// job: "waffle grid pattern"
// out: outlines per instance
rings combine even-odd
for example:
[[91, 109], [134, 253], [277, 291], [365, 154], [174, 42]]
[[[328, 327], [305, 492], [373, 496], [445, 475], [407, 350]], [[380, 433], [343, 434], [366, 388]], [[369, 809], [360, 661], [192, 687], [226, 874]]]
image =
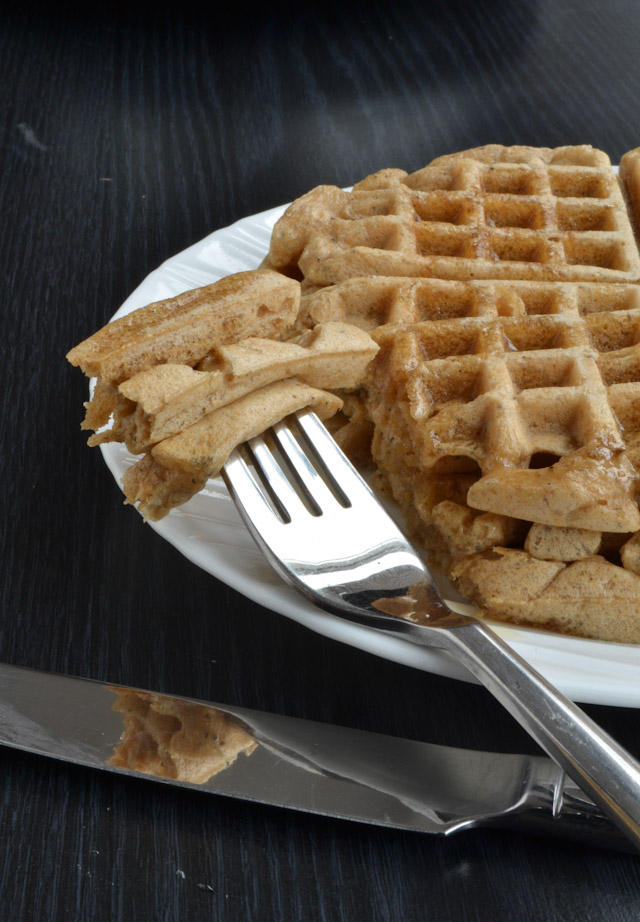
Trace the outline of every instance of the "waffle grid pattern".
[[[408, 327], [380, 330], [375, 339], [391, 348], [391, 377], [397, 381], [410, 368], [407, 390], [412, 415], [420, 432], [421, 462], [426, 470], [441, 458], [467, 456], [478, 462], [483, 475], [497, 467], [527, 468], [535, 454], [546, 453], [560, 457], [582, 449], [595, 456], [599, 450], [621, 452], [626, 447], [611, 402], [624, 411], [626, 401], [640, 400], [640, 383], [635, 383], [640, 369], [640, 310], [582, 313], [579, 292], [571, 285], [553, 298], [554, 313], [527, 315], [524, 301], [513, 291], [510, 298], [490, 297], [488, 285], [474, 305], [482, 310], [479, 316], [418, 323]], [[619, 390], [612, 399], [611, 387], [628, 377], [630, 386]], [[511, 312], [501, 314], [507, 304]]]
[[[640, 463], [640, 287], [635, 285], [515, 281], [456, 281], [376, 277], [351, 280], [304, 296], [301, 316], [306, 324], [335, 319], [365, 327], [381, 347], [370, 371], [364, 397], [367, 413], [374, 423], [373, 455], [384, 482], [404, 510], [414, 534], [450, 573], [459, 574], [464, 593], [497, 616], [534, 623], [561, 624], [561, 629], [615, 639], [631, 628], [603, 624], [602, 605], [591, 598], [592, 586], [608, 581], [616, 593], [638, 593], [640, 554], [633, 489], [636, 474], [629, 462]], [[565, 568], [565, 592], [574, 595], [593, 621], [581, 624], [581, 614], [557, 598], [526, 600], [540, 573], [556, 575]], [[570, 494], [576, 485], [587, 511], [583, 519], [559, 521], [553, 500]], [[498, 483], [497, 502], [477, 505], [475, 500], [492, 480]], [[499, 482], [505, 473], [519, 478], [515, 491]], [[513, 595], [525, 594], [525, 601], [515, 604], [508, 583], [514, 579]], [[627, 600], [625, 609], [631, 618], [638, 605]], [[496, 595], [496, 584], [507, 588], [507, 599]], [[566, 607], [568, 622], [557, 621]]]
[[634, 232], [640, 203], [640, 150], [623, 156], [618, 177], [605, 153], [586, 147], [539, 149], [490, 146], [440, 158], [414, 174], [388, 169], [364, 179], [350, 193], [322, 186], [297, 201], [273, 231], [271, 263], [302, 275], [303, 291], [299, 321], [304, 325], [338, 319], [364, 327], [381, 346], [359, 398], [352, 401], [354, 421], [370, 420], [378, 484], [399, 502], [414, 537], [456, 581], [461, 593], [494, 617], [610, 640], [640, 642], [640, 513], [638, 509], [640, 455], [640, 261]]
[[[391, 169], [367, 178], [339, 200], [328, 187], [323, 219], [314, 221], [323, 192], [309, 199], [308, 223], [310, 230], [298, 263], [307, 283], [324, 286], [362, 274], [406, 275], [462, 279], [476, 278], [551, 279], [570, 281], [636, 281], [640, 276], [640, 264], [631, 223], [617, 177], [604, 153], [579, 147], [564, 149], [556, 160], [549, 151], [549, 163], [538, 155], [515, 155], [515, 161], [484, 162], [471, 154], [444, 158], [411, 175]], [[290, 253], [287, 257], [293, 262], [298, 254]], [[275, 258], [284, 261], [282, 252]]]
[[427, 469], [442, 458], [466, 455], [478, 463], [483, 474], [496, 467], [528, 467], [534, 454], [547, 453], [561, 457], [579, 449], [621, 452], [626, 447], [619, 419], [624, 419], [629, 430], [634, 406], [640, 399], [640, 288], [630, 285], [600, 285], [535, 283], [456, 282], [381, 278], [351, 281], [303, 298], [302, 310], [308, 324], [335, 319], [369, 328], [385, 354], [385, 374], [397, 398], [397, 382], [403, 381], [422, 447], [422, 464]]

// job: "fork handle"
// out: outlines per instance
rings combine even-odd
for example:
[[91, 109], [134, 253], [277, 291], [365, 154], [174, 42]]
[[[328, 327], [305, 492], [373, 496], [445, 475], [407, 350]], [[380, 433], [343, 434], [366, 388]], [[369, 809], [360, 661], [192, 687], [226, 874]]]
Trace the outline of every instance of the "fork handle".
[[580, 709], [556, 689], [482, 622], [470, 620], [450, 627], [439, 628], [447, 638], [446, 648], [488, 689], [533, 737], [539, 744], [600, 807], [640, 850], [640, 764]]

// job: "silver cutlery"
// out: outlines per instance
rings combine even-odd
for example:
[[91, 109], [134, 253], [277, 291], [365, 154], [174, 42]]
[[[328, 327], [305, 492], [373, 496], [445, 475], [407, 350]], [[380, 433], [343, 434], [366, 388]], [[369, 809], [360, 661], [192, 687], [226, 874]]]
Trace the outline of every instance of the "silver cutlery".
[[483, 620], [454, 612], [443, 602], [423, 561], [315, 415], [304, 410], [236, 450], [223, 468], [224, 480], [248, 528], [272, 566], [282, 578], [329, 614], [422, 647], [440, 647], [461, 662], [505, 707], [551, 757], [600, 808], [636, 847], [640, 847], [640, 763], [506, 644]]
[[[375, 825], [444, 836], [478, 827], [492, 827], [559, 836], [593, 846], [630, 850], [629, 843], [561, 769], [547, 757], [473, 751], [429, 744], [228, 705], [205, 702], [8, 665], [0, 663], [0, 744], [40, 756], [189, 789]], [[159, 773], [153, 739], [147, 739], [143, 728], [133, 732], [117, 702], [138, 699], [173, 717], [175, 737], [189, 736], [192, 762], [199, 768], [210, 748], [210, 736], [202, 737], [202, 759], [193, 722], [206, 723], [209, 715], [217, 723], [221, 715], [241, 728], [258, 746], [240, 753], [228, 766], [196, 782], [185, 780], [184, 770], [165, 768]], [[116, 757], [123, 743], [135, 754], [125, 765]], [[162, 725], [166, 737], [166, 715]]]

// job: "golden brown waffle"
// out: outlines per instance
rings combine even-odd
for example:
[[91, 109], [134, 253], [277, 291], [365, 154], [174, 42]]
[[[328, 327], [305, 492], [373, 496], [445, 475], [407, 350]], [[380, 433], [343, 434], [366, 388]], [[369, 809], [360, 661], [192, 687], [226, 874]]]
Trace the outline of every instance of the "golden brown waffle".
[[639, 183], [636, 151], [626, 157], [620, 183], [607, 155], [586, 145], [552, 149], [491, 145], [439, 158], [412, 175], [400, 170], [383, 170], [358, 183], [350, 193], [330, 186], [320, 186], [294, 202], [274, 227], [268, 264], [290, 274], [300, 271], [306, 283], [321, 287], [351, 278], [374, 275], [434, 277], [465, 280], [477, 278], [577, 281], [636, 282], [640, 277], [640, 262], [634, 234]]
[[209, 478], [217, 476], [233, 449], [297, 410], [311, 406], [322, 420], [334, 415], [342, 406], [342, 399], [322, 388], [356, 387], [378, 348], [366, 331], [341, 323], [326, 323], [305, 332], [294, 342], [283, 343], [251, 338], [233, 346], [221, 347], [216, 351], [217, 371], [197, 371], [182, 365], [158, 365], [119, 386], [124, 405], [117, 404], [113, 429], [106, 433], [107, 440], [124, 440], [132, 453], [146, 453], [123, 477], [123, 488], [128, 502], [136, 504], [146, 519], [157, 520], [201, 490]]
[[[147, 518], [158, 519], [199, 490], [219, 470], [233, 446], [298, 406], [314, 405], [325, 418], [342, 406], [348, 424], [332, 426], [339, 442], [361, 460], [371, 448], [380, 489], [390, 492], [404, 511], [410, 531], [475, 604], [494, 617], [605, 639], [640, 643], [640, 314], [640, 259], [636, 237], [640, 212], [640, 148], [623, 156], [618, 176], [605, 153], [584, 145], [551, 149], [491, 145], [439, 158], [417, 173], [386, 169], [359, 182], [351, 192], [323, 185], [294, 202], [275, 226], [265, 270], [218, 282], [213, 328], [199, 319], [202, 293], [182, 296], [185, 304], [152, 305], [137, 319], [120, 322], [70, 352], [70, 360], [99, 378], [84, 427], [103, 426], [113, 412], [113, 428], [91, 440], [125, 439], [132, 450], [147, 453], [124, 477], [125, 494]], [[380, 346], [360, 389], [362, 366], [352, 367], [337, 348], [333, 371], [316, 381], [308, 337], [337, 323], [369, 332], [378, 346], [354, 345], [365, 366]], [[195, 308], [196, 325], [181, 334], [173, 325], [176, 309]], [[248, 314], [243, 305], [247, 283], [253, 291]]]
[[287, 334], [298, 312], [299, 292], [297, 284], [268, 270], [256, 270], [231, 275], [203, 288], [190, 290], [166, 300], [149, 304], [113, 321], [69, 351], [67, 358], [72, 365], [81, 367], [85, 374], [111, 384], [116, 384], [153, 365], [165, 362], [197, 363], [215, 346], [238, 341], [248, 336], [275, 336]]
[[255, 337], [213, 349], [196, 370], [187, 365], [171, 363], [156, 365], [122, 383], [118, 389], [112, 427], [89, 438], [90, 446], [110, 441], [124, 441], [133, 455], [145, 452], [157, 443], [185, 431], [209, 414], [275, 381], [293, 377], [313, 387], [349, 388], [360, 383], [367, 365], [377, 351], [377, 347], [368, 334], [355, 326], [342, 323], [317, 324], [292, 341], [284, 342]]
[[[628, 540], [640, 530], [635, 463], [640, 462], [640, 289], [634, 285], [430, 280], [373, 278], [348, 281], [302, 299], [303, 321], [339, 319], [367, 328], [381, 347], [367, 377], [363, 406], [374, 423], [373, 454], [381, 480], [400, 504], [414, 533], [460, 583], [469, 597], [498, 617], [549, 625], [611, 639], [640, 639], [640, 539]], [[549, 586], [561, 571], [574, 600], [565, 607]], [[602, 610], [602, 578], [606, 581], [625, 616]], [[636, 601], [628, 602], [632, 586]]]
[[[640, 312], [581, 316], [578, 301], [568, 293], [561, 303], [562, 314], [520, 317], [484, 316], [380, 330], [374, 336], [383, 347], [388, 347], [387, 372], [394, 382], [393, 399], [401, 381], [410, 416], [418, 428], [412, 440], [423, 470], [428, 471], [439, 463], [441, 471], [448, 459], [464, 457], [476, 463], [482, 476], [468, 493], [470, 506], [544, 524], [615, 531], [634, 531], [640, 528], [640, 514], [631, 493], [637, 473], [624, 454], [625, 443], [616, 414], [618, 407], [625, 418], [640, 399], [640, 383], [618, 383], [633, 364], [634, 378], [640, 370], [640, 348], [629, 353], [629, 343], [636, 344]], [[550, 456], [556, 463], [532, 470], [543, 455]], [[611, 336], [604, 344], [600, 338], [603, 328]], [[614, 351], [598, 351], [598, 344]]]
[[342, 323], [320, 324], [282, 342], [285, 332], [292, 336], [300, 299], [300, 284], [268, 269], [232, 275], [215, 284], [142, 308], [110, 324], [70, 351], [68, 359], [98, 379], [82, 428], [99, 429], [89, 440], [90, 446], [119, 440], [141, 459], [126, 471], [122, 481], [127, 502], [136, 504], [146, 519], [157, 520], [201, 490], [209, 478], [216, 476], [234, 448], [299, 409], [312, 406], [322, 420], [334, 415], [342, 406], [342, 399], [325, 389], [353, 388], [360, 384], [366, 368], [378, 348], [368, 334], [357, 327]]
[[69, 351], [67, 358], [72, 365], [80, 367], [86, 375], [98, 379], [92, 400], [86, 406], [86, 417], [82, 427], [94, 430], [106, 425], [118, 402], [117, 385], [156, 365], [166, 363], [197, 364], [215, 347], [253, 336], [283, 337], [290, 332], [298, 312], [300, 293], [298, 284], [267, 269], [232, 274], [211, 285], [188, 291], [169, 299], [147, 305], [110, 323]]
[[199, 422], [153, 446], [140, 460], [126, 471], [122, 483], [127, 502], [135, 504], [146, 519], [156, 521], [164, 517], [173, 508], [184, 503], [203, 488], [209, 478], [217, 476], [234, 448], [243, 442], [260, 434], [290, 414], [305, 407], [312, 408], [322, 420], [335, 414], [342, 407], [342, 401], [334, 394], [311, 387], [294, 379], [287, 379], [266, 385], [204, 416]]

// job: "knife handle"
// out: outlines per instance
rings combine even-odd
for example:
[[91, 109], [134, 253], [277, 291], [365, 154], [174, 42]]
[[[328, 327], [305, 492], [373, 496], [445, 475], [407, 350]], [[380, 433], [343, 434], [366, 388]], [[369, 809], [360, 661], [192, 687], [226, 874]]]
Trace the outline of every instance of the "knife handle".
[[529, 783], [520, 803], [512, 811], [484, 819], [481, 825], [547, 836], [551, 834], [586, 846], [604, 848], [637, 855], [637, 850], [627, 836], [606, 817], [596, 805], [561, 768], [547, 758], [541, 756], [531, 758], [529, 762], [531, 773]]
[[640, 849], [640, 763], [570, 700], [563, 695], [511, 648], [485, 623], [477, 619], [455, 616], [450, 625], [438, 628], [449, 643], [443, 643], [520, 723], [536, 741], [579, 785], [621, 831]]

